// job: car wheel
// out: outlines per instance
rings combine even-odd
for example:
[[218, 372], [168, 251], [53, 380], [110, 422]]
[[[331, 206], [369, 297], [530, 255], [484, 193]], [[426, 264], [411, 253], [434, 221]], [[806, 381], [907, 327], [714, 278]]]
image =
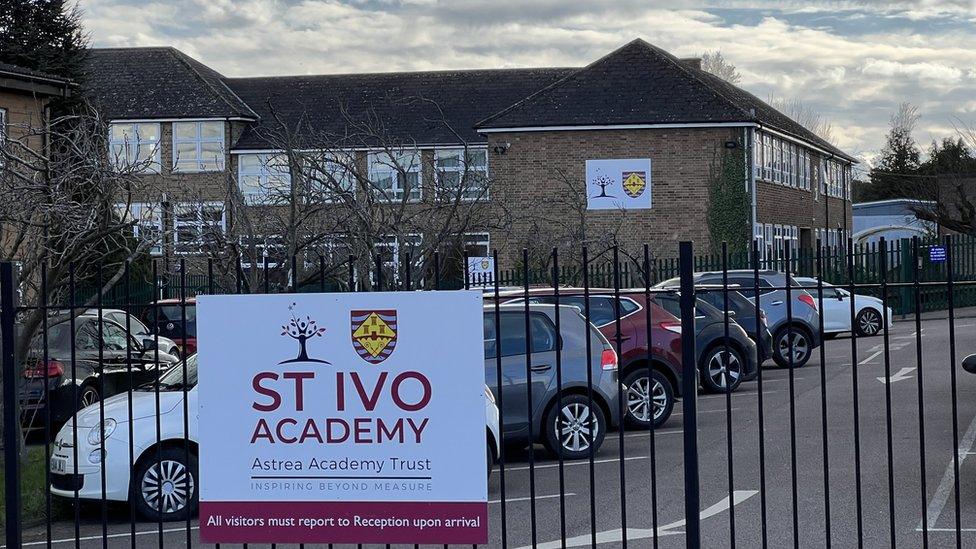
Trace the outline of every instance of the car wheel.
[[585, 458], [596, 454], [602, 444], [606, 430], [606, 419], [601, 409], [595, 402], [591, 404], [585, 395], [567, 394], [548, 411], [546, 421], [546, 442], [550, 450], [565, 459], [573, 460]]
[[96, 403], [101, 399], [97, 389], [92, 385], [83, 385], [78, 396], [78, 410], [80, 410]]
[[486, 438], [487, 456], [487, 477], [490, 478], [495, 459], [493, 448], [493, 443], [490, 436]]
[[166, 448], [159, 453], [158, 461], [154, 450], [149, 450], [146, 456], [136, 468], [132, 483], [132, 495], [140, 515], [149, 520], [157, 520], [170, 521], [185, 520], [196, 512], [198, 501], [197, 485], [198, 471], [197, 458], [191, 453], [188, 457], [184, 449]]
[[727, 352], [723, 344], [710, 349], [703, 357], [701, 368], [701, 379], [702, 385], [706, 392], [713, 393], [720, 393], [726, 391], [726, 382], [728, 377], [731, 392], [735, 391], [742, 382], [744, 363], [740, 353], [730, 345]]
[[880, 313], [874, 309], [866, 308], [861, 311], [856, 317], [855, 322], [855, 330], [857, 336], [872, 336], [876, 335], [881, 331], [882, 323], [882, 319]]
[[804, 330], [793, 326], [792, 331], [787, 327], [779, 329], [774, 340], [774, 360], [779, 367], [786, 368], [790, 367], [790, 336], [792, 336], [792, 346], [793, 356], [792, 367], [799, 368], [805, 365], [811, 356], [811, 345], [810, 338]]
[[176, 345], [169, 350], [168, 354], [169, 354], [174, 357], [178, 360], [181, 358], [179, 349]]
[[653, 416], [653, 426], [658, 427], [668, 420], [673, 410], [674, 404], [674, 390], [669, 380], [659, 371], [651, 370], [649, 378], [647, 368], [638, 367], [626, 376], [624, 381], [626, 404], [627, 409], [625, 419], [626, 423], [633, 427], [646, 429], [651, 427], [651, 421]]

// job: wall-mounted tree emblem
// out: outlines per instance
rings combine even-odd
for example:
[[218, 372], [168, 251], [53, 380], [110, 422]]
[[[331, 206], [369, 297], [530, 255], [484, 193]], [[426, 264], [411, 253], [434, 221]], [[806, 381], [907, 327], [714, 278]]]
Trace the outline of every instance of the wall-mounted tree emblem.
[[607, 194], [606, 188], [614, 184], [615, 180], [607, 175], [601, 173], [595, 177], [592, 183], [595, 185], [600, 187], [600, 193], [592, 198], [612, 198], [615, 196]]
[[312, 362], [316, 363], [331, 364], [327, 361], [308, 357], [307, 346], [307, 342], [311, 339], [318, 337], [322, 337], [326, 331], [326, 328], [318, 326], [316, 322], [307, 315], [303, 319], [295, 314], [296, 303], [293, 303], [288, 307], [291, 312], [291, 319], [287, 324], [282, 326], [282, 331], [281, 335], [295, 339], [299, 345], [299, 355], [292, 359], [282, 361], [280, 364], [300, 362]]

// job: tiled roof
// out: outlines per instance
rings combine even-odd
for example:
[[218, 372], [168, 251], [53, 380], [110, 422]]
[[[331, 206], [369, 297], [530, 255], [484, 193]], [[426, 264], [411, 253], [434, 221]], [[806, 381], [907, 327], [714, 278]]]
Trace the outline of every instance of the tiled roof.
[[852, 158], [748, 92], [689, 64], [642, 40], [637, 39], [477, 124], [478, 129], [492, 129], [567, 126], [597, 126], [643, 124], [715, 123], [755, 122], [807, 141], [845, 158]]
[[150, 47], [146, 48], [122, 48], [94, 49], [90, 57], [88, 78], [93, 98], [106, 118], [113, 119], [180, 118], [256, 118], [254, 112], [225, 85], [223, 76], [172, 47]]
[[5, 73], [11, 75], [23, 77], [28, 80], [35, 79], [46, 80], [65, 85], [69, 84], [71, 80], [51, 74], [38, 71], [7, 63], [0, 62], [0, 73]]
[[329, 75], [239, 78], [227, 79], [228, 85], [261, 116], [261, 122], [247, 130], [235, 146], [239, 149], [261, 149], [280, 139], [272, 136], [280, 133], [283, 125], [293, 130], [301, 127], [306, 146], [356, 146], [405, 144], [454, 144], [486, 141], [474, 129], [475, 122], [504, 108], [575, 70], [560, 68], [544, 68]]

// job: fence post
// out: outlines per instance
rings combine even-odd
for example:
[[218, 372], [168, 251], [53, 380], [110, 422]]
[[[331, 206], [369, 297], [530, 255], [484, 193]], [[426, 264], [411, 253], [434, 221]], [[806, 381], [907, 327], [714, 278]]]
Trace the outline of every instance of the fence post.
[[6, 547], [21, 547], [21, 473], [19, 457], [19, 423], [17, 377], [14, 348], [15, 315], [16, 311], [13, 263], [3, 261], [0, 265], [0, 352], [2, 363], [3, 401], [3, 427], [5, 483], [5, 506]]
[[697, 399], [698, 377], [695, 337], [695, 313], [694, 260], [692, 242], [682, 240], [679, 244], [680, 289], [682, 368], [682, 388], [684, 463], [685, 514], [686, 526], [686, 548], [695, 549], [700, 548], [700, 487], [698, 442], [697, 435]]

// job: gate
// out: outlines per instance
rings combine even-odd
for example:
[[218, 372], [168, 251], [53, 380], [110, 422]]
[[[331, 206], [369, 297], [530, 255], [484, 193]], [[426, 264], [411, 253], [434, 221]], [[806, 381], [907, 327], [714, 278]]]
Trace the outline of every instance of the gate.
[[[759, 248], [698, 260], [690, 242], [681, 242], [676, 266], [652, 259], [650, 248], [593, 250], [552, 251], [541, 267], [530, 262], [527, 250], [505, 287], [495, 251], [493, 276], [454, 282], [440, 279], [449, 269], [435, 256], [432, 272], [416, 273], [409, 256], [391, 281], [382, 263], [330, 265], [319, 259], [317, 283], [296, 283], [300, 258], [293, 258], [287, 283], [275, 286], [265, 264], [260, 292], [313, 292], [333, 289], [324, 273], [348, 272], [347, 288], [356, 288], [356, 274], [372, 270], [373, 289], [395, 291], [481, 289], [485, 302], [486, 370], [499, 414], [498, 443], [489, 484], [491, 547], [862, 547], [959, 547], [976, 545], [976, 490], [969, 481], [976, 444], [976, 376], [959, 373], [963, 355], [976, 352], [976, 311], [959, 310], [960, 296], [975, 295], [976, 282], [953, 274], [972, 260], [971, 243], [945, 238], [945, 263], [931, 264], [925, 244], [915, 240], [858, 249], [850, 242], [841, 252], [821, 246], [797, 259], [787, 254], [773, 265], [760, 261]], [[108, 290], [100, 272], [83, 281], [73, 266], [65, 284], [49, 282], [43, 265], [32, 280], [19, 280], [11, 263], [0, 263], [0, 357], [3, 366], [4, 522], [6, 547], [200, 546], [195, 515], [196, 451], [189, 398], [195, 383], [195, 293], [223, 293], [211, 262], [195, 266], [182, 259], [179, 280], [162, 281], [153, 265], [149, 289], [128, 270]], [[246, 292], [239, 269], [235, 293]]]

